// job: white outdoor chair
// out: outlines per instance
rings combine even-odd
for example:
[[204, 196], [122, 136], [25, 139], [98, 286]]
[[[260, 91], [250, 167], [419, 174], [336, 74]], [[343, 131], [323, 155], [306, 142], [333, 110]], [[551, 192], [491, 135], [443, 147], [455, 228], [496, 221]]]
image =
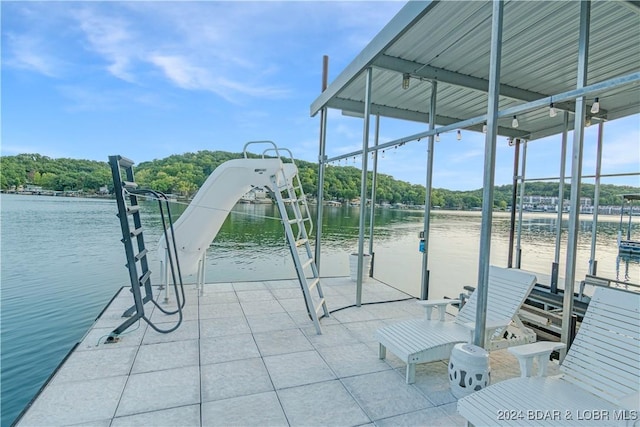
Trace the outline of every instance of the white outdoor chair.
[[[445, 321], [446, 305], [461, 302], [452, 299], [417, 301], [426, 308], [425, 319], [414, 319], [400, 322], [378, 329], [374, 335], [380, 344], [379, 351], [379, 359], [385, 359], [387, 349], [406, 363], [406, 383], [415, 383], [415, 364], [448, 359], [455, 344], [469, 342], [475, 329], [477, 293], [474, 292], [452, 321]], [[537, 339], [535, 333], [523, 325], [517, 315], [518, 310], [537, 281], [536, 275], [517, 269], [508, 269], [491, 266], [489, 273], [485, 337], [486, 335], [485, 349], [494, 350], [533, 342]], [[438, 319], [431, 320], [433, 306], [438, 308]]]
[[[558, 343], [540, 342], [509, 349], [520, 361], [522, 377], [501, 381], [458, 400], [458, 412], [474, 426], [517, 425], [600, 425], [620, 425], [627, 426], [640, 425], [640, 309], [640, 293], [617, 289], [597, 287], [579, 330], [560, 368], [562, 374], [551, 377], [543, 377], [551, 351], [558, 348]], [[538, 362], [538, 376], [532, 376], [533, 358]]]

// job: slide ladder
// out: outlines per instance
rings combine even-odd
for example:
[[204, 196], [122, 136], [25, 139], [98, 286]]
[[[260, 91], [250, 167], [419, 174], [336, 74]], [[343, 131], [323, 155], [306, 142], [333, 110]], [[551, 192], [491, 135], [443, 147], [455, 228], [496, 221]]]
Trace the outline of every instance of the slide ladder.
[[277, 173], [283, 175], [279, 177], [275, 175], [271, 176], [271, 189], [276, 199], [281, 216], [287, 240], [295, 266], [300, 285], [304, 295], [307, 311], [314, 324], [318, 334], [322, 334], [319, 320], [319, 314], [322, 310], [324, 316], [329, 317], [329, 313], [321, 286], [318, 270], [309, 241], [309, 235], [312, 230], [312, 219], [298, 173], [286, 180], [284, 169]]

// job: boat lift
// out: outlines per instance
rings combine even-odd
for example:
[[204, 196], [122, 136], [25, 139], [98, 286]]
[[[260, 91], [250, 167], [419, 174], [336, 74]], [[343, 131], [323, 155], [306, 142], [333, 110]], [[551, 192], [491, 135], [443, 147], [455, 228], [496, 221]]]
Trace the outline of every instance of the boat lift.
[[[633, 215], [631, 202], [640, 200], [640, 194], [624, 194], [622, 196], [623, 200], [621, 206], [620, 221], [617, 240], [618, 244], [619, 254], [626, 256], [636, 256], [640, 257], [640, 240], [631, 240], [632, 218]], [[625, 204], [628, 205], [628, 223], [626, 227], [626, 235], [624, 239], [622, 235], [624, 226], [623, 222], [624, 216]]]

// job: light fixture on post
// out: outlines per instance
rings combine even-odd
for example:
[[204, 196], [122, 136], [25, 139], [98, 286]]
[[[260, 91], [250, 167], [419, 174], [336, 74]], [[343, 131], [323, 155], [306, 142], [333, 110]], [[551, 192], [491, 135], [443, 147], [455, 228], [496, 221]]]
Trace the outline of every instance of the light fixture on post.
[[457, 132], [457, 139], [459, 142], [462, 138], [461, 132], [459, 129]]
[[596, 97], [590, 111], [592, 114], [596, 114], [598, 113], [600, 109], [599, 99], [600, 98]]
[[408, 73], [403, 73], [402, 84], [402, 89], [406, 90], [407, 89], [409, 88], [410, 84], [410, 74]]
[[513, 117], [512, 123], [512, 127], [514, 128], [518, 128], [519, 127], [519, 123], [517, 118], [515, 114]]
[[556, 108], [555, 108], [553, 103], [551, 103], [549, 109], [549, 116], [551, 117], [555, 117], [557, 116], [557, 112]]

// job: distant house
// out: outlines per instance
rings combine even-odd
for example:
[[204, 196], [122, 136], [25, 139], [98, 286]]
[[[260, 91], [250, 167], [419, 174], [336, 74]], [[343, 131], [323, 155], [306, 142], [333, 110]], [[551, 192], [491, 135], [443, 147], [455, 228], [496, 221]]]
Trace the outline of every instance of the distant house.
[[267, 192], [264, 188], [260, 187], [253, 187], [251, 190], [241, 197], [240, 202], [243, 203], [272, 203], [271, 199], [267, 196]]

